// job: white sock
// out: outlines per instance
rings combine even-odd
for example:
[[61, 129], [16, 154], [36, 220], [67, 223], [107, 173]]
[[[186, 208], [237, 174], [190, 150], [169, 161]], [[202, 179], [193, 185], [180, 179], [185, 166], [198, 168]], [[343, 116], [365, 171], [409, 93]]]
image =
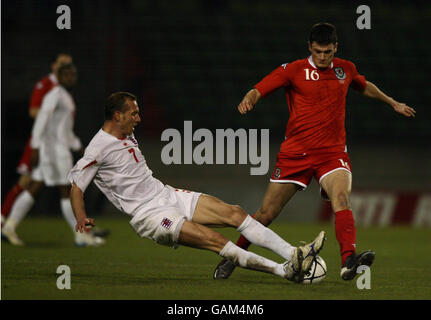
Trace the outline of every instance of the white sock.
[[220, 252], [219, 255], [227, 259], [231, 260], [234, 264], [243, 268], [249, 269], [256, 270], [277, 275], [284, 278], [287, 275], [283, 268], [283, 265], [263, 257], [251, 252], [245, 250], [235, 245], [233, 242], [229, 241], [225, 246]]
[[294, 253], [295, 248], [284, 240], [274, 232], [248, 215], [246, 219], [243, 222], [237, 229], [244, 237], [252, 243], [261, 247], [266, 248], [272, 251], [287, 260], [291, 260]]
[[74, 215], [72, 207], [69, 198], [62, 198], [60, 201], [60, 202], [62, 213], [65, 219], [74, 232], [75, 232], [76, 223], [76, 219]]
[[16, 199], [12, 207], [10, 214], [5, 223], [4, 228], [14, 230], [30, 210], [34, 203], [34, 199], [30, 192], [24, 189]]

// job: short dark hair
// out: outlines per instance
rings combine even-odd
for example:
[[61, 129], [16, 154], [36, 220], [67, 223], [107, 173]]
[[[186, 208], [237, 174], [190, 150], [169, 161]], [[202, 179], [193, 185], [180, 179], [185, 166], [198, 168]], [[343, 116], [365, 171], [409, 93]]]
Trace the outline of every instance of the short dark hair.
[[66, 52], [61, 52], [59, 53], [58, 53], [53, 56], [51, 56], [51, 63], [55, 63], [59, 57], [63, 55], [71, 57], [73, 56], [70, 53]]
[[137, 97], [134, 95], [130, 93], [126, 92], [117, 92], [112, 94], [111, 94], [108, 99], [105, 106], [105, 120], [112, 120], [113, 116], [116, 111], [122, 111], [124, 105], [127, 99], [128, 100], [137, 101]]
[[59, 67], [58, 71], [57, 72], [59, 77], [65, 70], [67, 70], [71, 69], [76, 70], [76, 68], [74, 64], [72, 63], [68, 63], [70, 64], [65, 64]]
[[314, 41], [321, 45], [325, 45], [334, 44], [338, 41], [337, 37], [336, 28], [335, 26], [329, 23], [320, 23], [313, 25], [313, 26], [310, 32], [309, 38], [309, 42], [311, 45]]

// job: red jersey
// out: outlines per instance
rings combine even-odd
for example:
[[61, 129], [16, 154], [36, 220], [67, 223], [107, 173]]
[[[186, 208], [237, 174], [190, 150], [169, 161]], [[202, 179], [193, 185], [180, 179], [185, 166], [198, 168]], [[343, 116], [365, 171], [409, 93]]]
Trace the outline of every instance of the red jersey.
[[56, 76], [52, 73], [38, 81], [34, 87], [31, 98], [30, 103], [30, 109], [36, 108], [38, 109], [41, 107], [42, 101], [47, 92], [49, 92], [52, 88], [58, 84], [58, 82]]
[[346, 139], [345, 126], [345, 107], [346, 97], [349, 87], [362, 92], [366, 86], [366, 78], [358, 73], [355, 66], [352, 62], [334, 57], [330, 67], [322, 70], [316, 67], [310, 56], [309, 58], [298, 60], [288, 64], [284, 64], [276, 69], [260, 81], [255, 87], [263, 97], [280, 87], [284, 88], [289, 109], [290, 117], [286, 127], [285, 140], [280, 147], [280, 154], [293, 155], [303, 154], [314, 150], [323, 148], [327, 151], [341, 152], [345, 150]]

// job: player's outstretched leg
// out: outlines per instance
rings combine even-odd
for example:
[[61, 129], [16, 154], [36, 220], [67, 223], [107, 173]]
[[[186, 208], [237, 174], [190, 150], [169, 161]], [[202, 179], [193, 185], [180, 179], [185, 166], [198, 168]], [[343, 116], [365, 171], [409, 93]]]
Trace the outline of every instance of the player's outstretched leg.
[[[216, 279], [226, 279], [230, 277], [230, 276], [233, 272], [235, 268], [235, 264], [231, 261], [227, 259], [222, 259], [218, 265], [216, 267], [213, 274], [213, 278]], [[251, 242], [246, 239], [242, 234], [238, 239], [236, 243], [237, 246], [245, 250], [248, 250], [248, 248], [251, 244]], [[254, 218], [255, 214], [250, 217]]]
[[[326, 237], [325, 232], [321, 231], [315, 239], [311, 242], [303, 246], [295, 248], [293, 257], [302, 257], [302, 262], [300, 270], [297, 275], [294, 281], [299, 283], [303, 281], [303, 277], [311, 268], [314, 257], [322, 250]], [[214, 272], [213, 277], [215, 279], [227, 279], [232, 273], [235, 267], [235, 263], [225, 257], [217, 266]]]
[[[278, 216], [285, 205], [298, 190], [298, 186], [290, 183], [276, 183], [270, 182], [268, 186], [261, 206], [257, 212], [252, 217], [254, 218], [266, 227]], [[214, 279], [226, 279], [233, 273], [235, 266], [232, 262], [224, 258], [216, 267], [213, 276]], [[237, 241], [236, 245], [243, 249], [247, 250], [251, 242], [242, 234]], [[292, 249], [296, 249], [293, 246]]]
[[[238, 206], [226, 204], [221, 200], [211, 196], [205, 195], [201, 195], [198, 201], [194, 214], [193, 221], [203, 225], [222, 226], [229, 226], [234, 227], [247, 239], [252, 243], [259, 246], [270, 250], [289, 261], [297, 257], [302, 256], [303, 250], [308, 256], [313, 256], [314, 252], [320, 252], [324, 241], [316, 241], [312, 251], [306, 247], [300, 248], [296, 248], [284, 240], [274, 232], [247, 214]], [[303, 263], [301, 261], [301, 266], [294, 266], [297, 271], [301, 273]], [[298, 283], [302, 278], [302, 273], [297, 277]], [[224, 257], [231, 261], [235, 264], [234, 260]], [[298, 249], [302, 253], [298, 254]], [[322, 234], [324, 239], [324, 231]]]
[[353, 254], [348, 257], [347, 258], [341, 269], [340, 275], [343, 280], [350, 280], [354, 279], [357, 274], [357, 270], [359, 266], [363, 265], [367, 266], [371, 266], [375, 258], [375, 252], [368, 250], [359, 254]]
[[180, 244], [196, 248], [209, 250], [217, 253], [221, 256], [233, 262], [237, 266], [244, 268], [273, 274], [292, 281], [298, 282], [302, 273], [301, 268], [303, 260], [301, 250], [296, 250], [296, 255], [281, 265], [271, 260], [240, 248], [219, 233], [205, 226], [189, 221], [185, 221], [182, 225], [178, 241]]
[[341, 260], [341, 270], [340, 274], [343, 280], [351, 280], [356, 277], [358, 267], [361, 265], [371, 266], [375, 257], [375, 253], [369, 250], [356, 255], [356, 230], [353, 212], [350, 205], [351, 173], [344, 170], [337, 170], [324, 178], [321, 182], [321, 186], [328, 196], [331, 202], [332, 208], [335, 213], [335, 231], [337, 240], [340, 246]]

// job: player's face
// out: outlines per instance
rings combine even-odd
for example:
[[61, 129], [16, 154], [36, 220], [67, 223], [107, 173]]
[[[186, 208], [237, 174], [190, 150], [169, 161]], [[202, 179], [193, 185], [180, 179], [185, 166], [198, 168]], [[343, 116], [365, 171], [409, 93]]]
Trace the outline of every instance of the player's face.
[[68, 55], [62, 54], [58, 56], [56, 61], [52, 64], [52, 70], [56, 75], [58, 70], [61, 66], [68, 64], [71, 64], [72, 62], [72, 57]]
[[64, 70], [63, 71], [59, 76], [58, 80], [61, 85], [67, 89], [69, 89], [75, 86], [77, 81], [77, 71], [73, 68], [69, 68]]
[[319, 68], [328, 68], [333, 60], [334, 56], [337, 51], [337, 43], [333, 44], [332, 43], [328, 45], [321, 45], [315, 42], [310, 43], [312, 44], [309, 43], [309, 50], [311, 53], [314, 64]]
[[125, 103], [124, 111], [121, 114], [120, 120], [120, 124], [122, 131], [122, 133], [126, 135], [130, 135], [134, 133], [134, 128], [138, 125], [141, 120], [139, 114], [139, 108], [136, 101], [130, 100], [132, 99], [127, 99]]

